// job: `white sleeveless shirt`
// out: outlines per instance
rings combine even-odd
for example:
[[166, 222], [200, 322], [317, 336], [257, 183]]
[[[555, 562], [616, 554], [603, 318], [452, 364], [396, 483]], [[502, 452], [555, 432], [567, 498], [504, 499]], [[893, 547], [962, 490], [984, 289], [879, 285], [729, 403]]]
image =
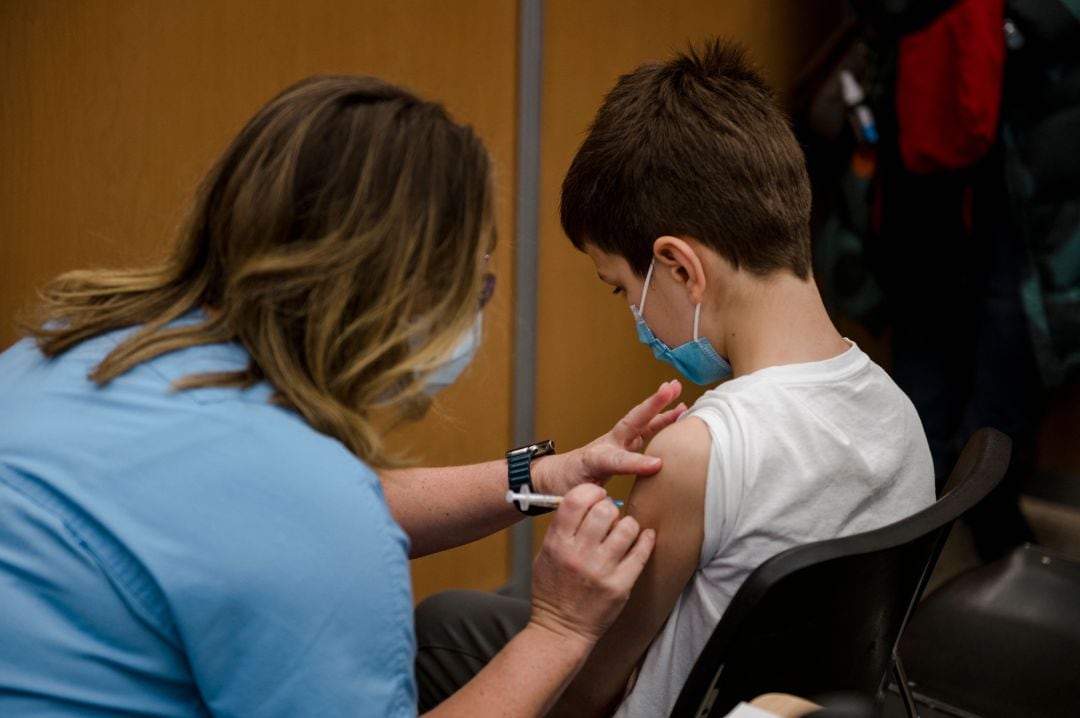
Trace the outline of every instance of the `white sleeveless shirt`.
[[667, 717], [693, 665], [734, 594], [748, 575], [764, 561], [791, 546], [875, 529], [915, 513], [934, 502], [934, 472], [927, 441], [915, 407], [889, 376], [853, 343], [846, 352], [825, 361], [771, 367], [725, 382], [702, 396], [684, 416], [699, 419], [708, 427], [712, 443], [706, 481], [703, 541], [696, 570], [647, 653], [630, 692], [615, 714], [620, 717]]

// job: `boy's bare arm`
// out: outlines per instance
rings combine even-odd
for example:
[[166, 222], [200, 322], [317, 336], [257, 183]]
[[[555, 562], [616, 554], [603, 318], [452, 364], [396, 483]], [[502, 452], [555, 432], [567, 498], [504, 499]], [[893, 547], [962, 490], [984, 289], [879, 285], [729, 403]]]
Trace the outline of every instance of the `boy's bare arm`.
[[705, 424], [695, 419], [688, 419], [666, 429], [655, 438], [646, 453], [661, 457], [664, 463], [660, 473], [652, 480], [635, 482], [626, 511], [635, 517], [642, 527], [656, 528], [656, 546], [650, 560], [632, 592], [628, 603], [612, 627], [601, 639], [573, 683], [569, 686], [549, 716], [572, 716], [584, 718], [610, 715], [622, 699], [629, 678], [644, 656], [697, 567], [703, 538], [705, 488], [711, 439]]

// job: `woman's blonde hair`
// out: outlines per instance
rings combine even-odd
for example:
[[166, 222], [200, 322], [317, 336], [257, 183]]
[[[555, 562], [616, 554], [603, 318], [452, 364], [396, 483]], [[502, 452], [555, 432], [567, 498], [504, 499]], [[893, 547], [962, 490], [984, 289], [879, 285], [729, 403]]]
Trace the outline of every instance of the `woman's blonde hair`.
[[[102, 386], [142, 362], [185, 347], [235, 341], [245, 348], [251, 359], [246, 371], [186, 376], [174, 386], [178, 389], [213, 386], [249, 386], [266, 379], [275, 389], [274, 402], [298, 411], [314, 428], [343, 442], [353, 453], [376, 467], [395, 463], [380, 441], [374, 417], [386, 408], [404, 419], [420, 416], [430, 403], [424, 391], [425, 377], [442, 362], [474, 322], [479, 306], [484, 257], [495, 240], [490, 158], [473, 130], [451, 121], [442, 107], [372, 77], [329, 76], [308, 78], [284, 90], [251, 119], [204, 179], [172, 254], [161, 265], [145, 269], [75, 271], [56, 278], [43, 290], [39, 314], [26, 328], [47, 356], [55, 357], [90, 337], [121, 328], [138, 327], [96, 367], [89, 377]], [[171, 324], [196, 309], [206, 311], [196, 323]]]

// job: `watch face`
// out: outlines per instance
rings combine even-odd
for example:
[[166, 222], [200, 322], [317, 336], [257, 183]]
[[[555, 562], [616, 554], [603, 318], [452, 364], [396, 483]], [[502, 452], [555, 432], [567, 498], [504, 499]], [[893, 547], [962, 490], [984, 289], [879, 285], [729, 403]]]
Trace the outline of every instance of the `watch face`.
[[555, 448], [554, 441], [550, 440], [543, 441], [516, 448], [509, 451], [507, 457], [513, 456], [526, 455], [531, 458], [549, 455], [555, 453]]

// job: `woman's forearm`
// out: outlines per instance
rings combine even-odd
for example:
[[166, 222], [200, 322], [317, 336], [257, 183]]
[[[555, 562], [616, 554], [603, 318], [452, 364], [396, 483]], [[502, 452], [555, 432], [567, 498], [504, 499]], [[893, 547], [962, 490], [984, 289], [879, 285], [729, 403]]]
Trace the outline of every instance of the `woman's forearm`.
[[527, 627], [514, 637], [496, 657], [464, 687], [436, 708], [424, 714], [425, 718], [474, 718], [479, 715], [497, 715], [509, 718], [532, 718], [544, 715], [583, 665], [594, 643], [583, 637], [559, 634], [531, 622]]
[[[394, 518], [411, 539], [410, 555], [414, 558], [462, 545], [491, 534], [516, 522], [524, 515], [504, 499], [508, 486], [506, 460], [500, 460], [479, 464], [454, 467], [403, 469], [383, 472], [381, 476], [384, 493]], [[543, 471], [557, 457], [545, 457], [532, 462], [539, 483]]]
[[[411, 538], [411, 557], [419, 557], [471, 542], [511, 525], [523, 516], [513, 505], [505, 501], [508, 482], [506, 461], [501, 460], [465, 466], [384, 471], [381, 476], [384, 493], [394, 518]], [[536, 459], [532, 462], [533, 488], [540, 493], [565, 494], [580, 483], [593, 482], [602, 484], [614, 475], [652, 475], [661, 469], [659, 458], [642, 455], [639, 451], [657, 432], [674, 423], [686, 409], [683, 404], [669, 411], [662, 411], [680, 394], [681, 386], [676, 380], [662, 384], [654, 394], [633, 408], [607, 433], [580, 449]]]

